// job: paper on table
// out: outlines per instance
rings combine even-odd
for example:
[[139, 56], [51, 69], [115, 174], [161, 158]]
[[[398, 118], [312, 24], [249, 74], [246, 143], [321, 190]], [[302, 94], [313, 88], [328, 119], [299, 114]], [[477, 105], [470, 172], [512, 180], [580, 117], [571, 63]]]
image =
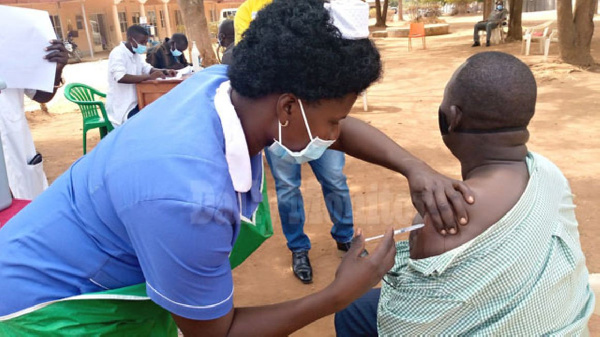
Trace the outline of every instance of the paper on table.
[[32, 89], [52, 92], [53, 88], [56, 68], [56, 63], [47, 61], [43, 58], [47, 53], [44, 49], [50, 45], [49, 41], [57, 38], [47, 12], [38, 10], [0, 5], [0, 46], [3, 51], [0, 55], [0, 76], [6, 83], [8, 88]]
[[188, 66], [186, 67], [176, 71], [176, 75], [172, 77], [160, 78], [157, 79], [159, 80], [166, 80], [181, 79], [183, 76], [191, 73], [193, 68], [190, 66]]

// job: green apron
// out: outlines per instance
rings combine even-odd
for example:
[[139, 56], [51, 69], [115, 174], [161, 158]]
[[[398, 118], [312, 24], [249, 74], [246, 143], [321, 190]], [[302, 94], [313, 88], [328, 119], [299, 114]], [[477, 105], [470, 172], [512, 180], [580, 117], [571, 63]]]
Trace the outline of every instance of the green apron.
[[[77, 336], [178, 337], [177, 328], [169, 312], [156, 304], [147, 296], [145, 283], [127, 287], [94, 293], [79, 295], [40, 304], [0, 318], [0, 336], [5, 337], [40, 336]], [[249, 256], [268, 238], [273, 234], [264, 172], [261, 190], [264, 198], [251, 218], [241, 220], [240, 232], [230, 255], [230, 263], [232, 269], [238, 266]]]

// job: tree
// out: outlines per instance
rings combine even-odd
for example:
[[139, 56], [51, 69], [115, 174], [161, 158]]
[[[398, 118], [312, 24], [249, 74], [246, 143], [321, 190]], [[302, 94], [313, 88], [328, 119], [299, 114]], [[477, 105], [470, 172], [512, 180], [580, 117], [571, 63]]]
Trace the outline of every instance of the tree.
[[557, 0], [557, 16], [559, 36], [559, 51], [560, 57], [564, 62], [580, 66], [590, 66], [594, 64], [594, 60], [590, 53], [591, 41], [594, 29], [593, 17], [595, 8], [594, 3], [595, 0], [576, 0], [574, 12], [571, 0]]
[[386, 27], [386, 23], [388, 7], [388, 0], [384, 0], [383, 9], [383, 11], [381, 7], [381, 0], [375, 0], [376, 14], [376, 22], [375, 26], [378, 27]]
[[199, 49], [202, 59], [203, 66], [206, 67], [218, 63], [216, 56], [213, 49], [209, 34], [208, 26], [205, 14], [203, 0], [177, 0], [182, 14], [184, 24], [190, 41], [196, 41], [198, 49]]
[[483, 14], [483, 20], [487, 20], [492, 10], [493, 4], [494, 6], [494, 1], [492, 0], [484, 0], [483, 3], [484, 3]]
[[506, 39], [508, 41], [521, 41], [523, 33], [522, 24], [522, 18], [523, 0], [509, 0], [509, 8], [508, 27], [508, 31]]

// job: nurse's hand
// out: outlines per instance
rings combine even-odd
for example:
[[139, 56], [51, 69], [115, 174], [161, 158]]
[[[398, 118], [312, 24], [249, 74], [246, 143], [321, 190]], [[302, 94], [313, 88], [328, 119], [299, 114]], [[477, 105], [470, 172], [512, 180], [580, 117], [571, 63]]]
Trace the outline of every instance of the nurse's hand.
[[393, 236], [393, 229], [389, 228], [386, 232], [381, 242], [368, 256], [360, 257], [365, 247], [365, 240], [361, 229], [357, 230], [350, 249], [345, 255], [336, 273], [335, 279], [328, 287], [333, 291], [337, 292], [339, 300], [344, 307], [360, 297], [380, 282], [383, 277], [393, 266], [396, 253], [396, 248]]
[[442, 235], [458, 233], [458, 224], [465, 225], [468, 223], [468, 215], [466, 209], [466, 203], [472, 204], [474, 201], [473, 193], [470, 189], [464, 182], [446, 177], [435, 171], [425, 164], [411, 170], [407, 175], [412, 201], [414, 206], [423, 217], [427, 217], [438, 231]]

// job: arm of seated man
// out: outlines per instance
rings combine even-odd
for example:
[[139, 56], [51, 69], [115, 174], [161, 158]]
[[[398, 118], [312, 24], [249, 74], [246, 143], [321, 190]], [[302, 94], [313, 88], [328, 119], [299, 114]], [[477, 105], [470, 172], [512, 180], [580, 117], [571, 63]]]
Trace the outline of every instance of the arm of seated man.
[[463, 244], [475, 238], [497, 222], [518, 202], [527, 185], [529, 176], [525, 164], [487, 171], [465, 180], [478, 203], [465, 205], [470, 219], [468, 226], [460, 226], [458, 234], [449, 236], [442, 236], [433, 227], [427, 215], [424, 220], [418, 213], [412, 223], [426, 223], [424, 228], [411, 232], [409, 242], [411, 259], [421, 259], [442, 254]]

